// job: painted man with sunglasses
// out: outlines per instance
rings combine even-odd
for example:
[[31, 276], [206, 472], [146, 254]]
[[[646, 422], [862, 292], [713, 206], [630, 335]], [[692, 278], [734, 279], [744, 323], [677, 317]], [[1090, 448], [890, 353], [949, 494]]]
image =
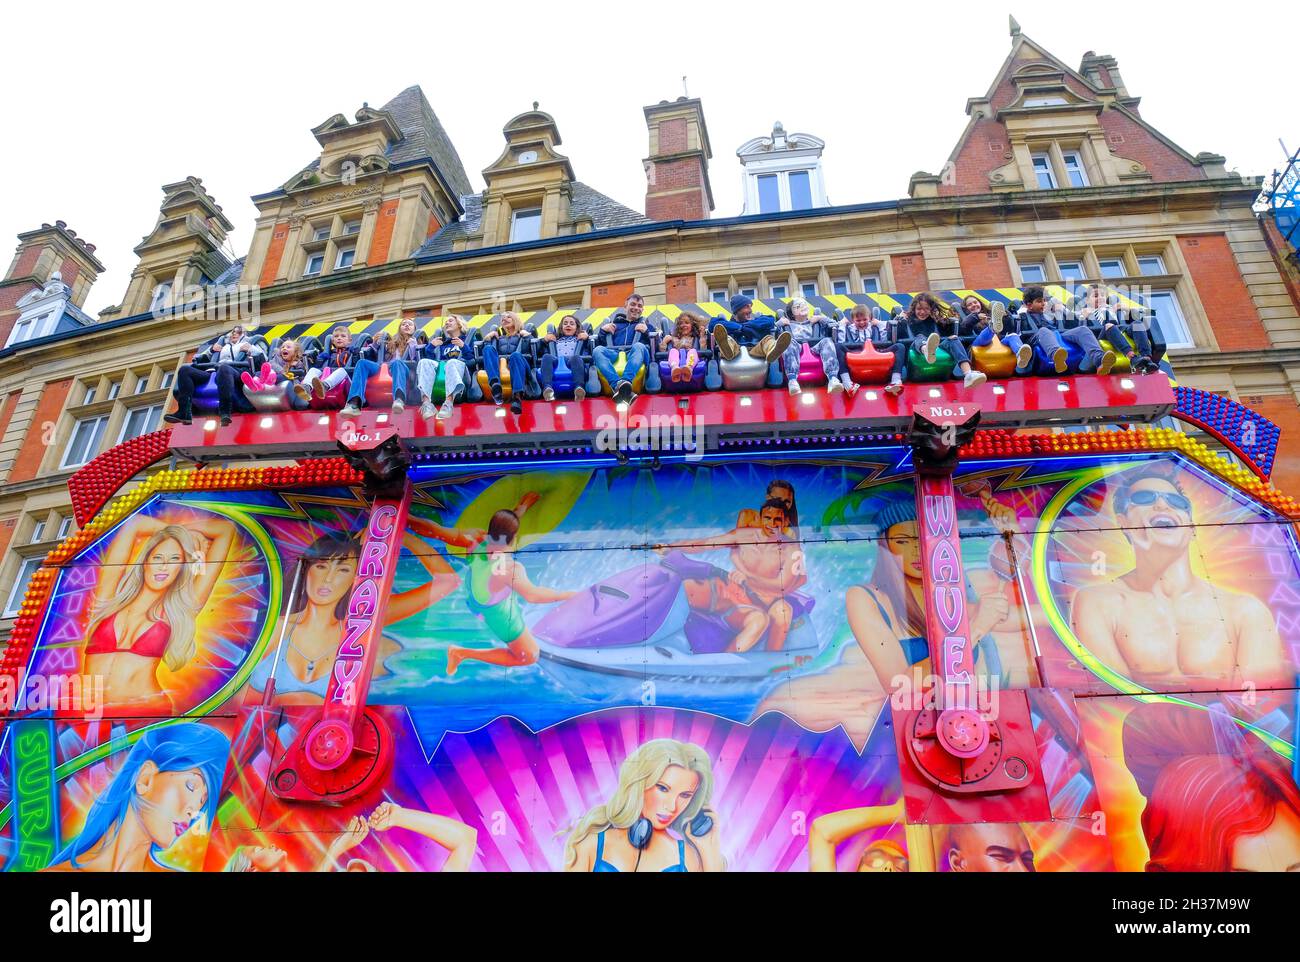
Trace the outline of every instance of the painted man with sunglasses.
[[1080, 590], [1074, 598], [1070, 622], [1081, 643], [1111, 668], [1140, 685], [1157, 690], [1196, 688], [1237, 689], [1250, 684], [1260, 688], [1293, 683], [1293, 670], [1288, 664], [1272, 613], [1260, 599], [1213, 585], [1193, 572], [1192, 544], [1195, 531], [1190, 500], [1170, 473], [1146, 466], [1119, 474], [1112, 496], [1113, 511], [1134, 552], [1134, 568], [1113, 580]]

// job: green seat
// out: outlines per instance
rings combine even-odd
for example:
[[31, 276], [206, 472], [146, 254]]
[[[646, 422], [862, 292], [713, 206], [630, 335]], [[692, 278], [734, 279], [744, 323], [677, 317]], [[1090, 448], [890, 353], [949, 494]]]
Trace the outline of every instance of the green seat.
[[936, 361], [932, 364], [926, 361], [925, 356], [913, 349], [909, 349], [907, 362], [908, 370], [908, 380], [915, 382], [932, 382], [943, 381], [952, 379], [952, 372], [955, 365], [954, 359], [942, 346], [936, 353]]
[[1098, 339], [1102, 349], [1113, 350], [1116, 356], [1116, 361], [1111, 372], [1115, 374], [1126, 374], [1131, 373], [1131, 363], [1125, 352], [1129, 350], [1135, 350], [1135, 346], [1126, 335], [1123, 335], [1127, 346], [1122, 348], [1113, 344], [1105, 338]]

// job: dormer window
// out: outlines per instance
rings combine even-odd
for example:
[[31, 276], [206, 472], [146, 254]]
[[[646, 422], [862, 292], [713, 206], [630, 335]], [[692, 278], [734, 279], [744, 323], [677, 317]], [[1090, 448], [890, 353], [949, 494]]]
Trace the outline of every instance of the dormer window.
[[541, 236], [542, 211], [540, 207], [517, 210], [512, 213], [510, 243], [516, 243], [538, 240]]
[[810, 170], [795, 170], [786, 172], [758, 174], [754, 176], [758, 205], [758, 213], [771, 213], [784, 211], [809, 209], [813, 207], [812, 179]]

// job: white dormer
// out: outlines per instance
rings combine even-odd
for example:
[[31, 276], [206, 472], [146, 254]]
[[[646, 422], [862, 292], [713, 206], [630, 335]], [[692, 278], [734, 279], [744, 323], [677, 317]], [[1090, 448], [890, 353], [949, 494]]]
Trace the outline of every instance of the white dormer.
[[72, 291], [62, 280], [61, 272], [55, 271], [43, 288], [30, 291], [19, 300], [16, 305], [20, 312], [4, 346], [9, 347], [18, 343], [48, 336], [55, 333], [61, 319], [66, 315], [71, 316], [77, 324], [87, 325], [93, 322], [71, 302]]
[[778, 120], [769, 136], [751, 139], [738, 149], [737, 154], [743, 169], [742, 184], [744, 195], [744, 215], [815, 208], [828, 206], [821, 161], [825, 141], [807, 133], [788, 133]]

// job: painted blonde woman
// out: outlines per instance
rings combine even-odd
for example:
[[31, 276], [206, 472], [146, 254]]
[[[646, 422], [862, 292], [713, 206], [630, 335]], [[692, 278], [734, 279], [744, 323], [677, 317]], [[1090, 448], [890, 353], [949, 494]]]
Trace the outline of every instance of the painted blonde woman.
[[157, 675], [160, 664], [173, 672], [183, 670], [196, 656], [195, 622], [207, 603], [234, 542], [235, 526], [227, 520], [216, 518], [187, 518], [174, 523], [138, 514], [129, 519], [114, 538], [99, 566], [100, 570], [84, 650], [83, 674], [104, 678], [105, 704], [115, 713], [173, 714], [175, 707], [162, 688]]
[[721, 852], [715, 814], [708, 807], [714, 784], [710, 759], [700, 746], [669, 739], [658, 739], [643, 744], [622, 763], [616, 790], [608, 801], [591, 809], [573, 828], [565, 845], [564, 870], [576, 872], [677, 872], [724, 871], [726, 866]]

